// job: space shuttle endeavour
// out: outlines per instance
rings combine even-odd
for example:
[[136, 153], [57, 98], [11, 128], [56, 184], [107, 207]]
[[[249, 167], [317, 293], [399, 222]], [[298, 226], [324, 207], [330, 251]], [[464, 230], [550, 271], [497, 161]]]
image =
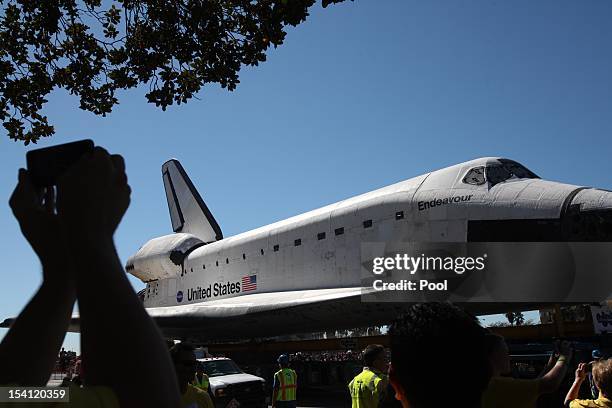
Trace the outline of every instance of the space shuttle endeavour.
[[445, 242], [538, 241], [610, 241], [612, 236], [612, 192], [544, 180], [522, 165], [512, 160], [491, 157], [477, 159], [425, 174], [238, 235], [225, 238], [217, 222], [179, 162], [171, 159], [162, 166], [162, 176], [174, 233], [150, 240], [128, 260], [127, 271], [147, 284], [141, 295], [145, 306], [167, 336], [201, 342], [217, 339], [253, 338], [387, 323], [403, 305], [360, 302], [362, 287], [360, 276], [361, 261], [360, 246], [362, 242], [425, 241]]

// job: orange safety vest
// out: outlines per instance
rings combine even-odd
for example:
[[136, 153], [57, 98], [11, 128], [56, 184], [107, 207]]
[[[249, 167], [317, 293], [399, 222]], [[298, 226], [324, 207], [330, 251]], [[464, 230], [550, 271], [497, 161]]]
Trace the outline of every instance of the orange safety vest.
[[297, 375], [295, 371], [288, 368], [284, 368], [275, 373], [275, 376], [278, 382], [279, 386], [279, 391], [276, 400], [279, 401], [296, 401]]

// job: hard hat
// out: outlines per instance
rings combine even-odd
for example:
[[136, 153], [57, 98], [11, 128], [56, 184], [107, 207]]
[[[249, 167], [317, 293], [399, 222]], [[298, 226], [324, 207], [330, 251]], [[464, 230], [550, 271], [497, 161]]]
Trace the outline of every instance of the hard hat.
[[289, 358], [287, 354], [282, 354], [278, 357], [277, 361], [280, 365], [281, 364], [285, 365], [289, 363]]

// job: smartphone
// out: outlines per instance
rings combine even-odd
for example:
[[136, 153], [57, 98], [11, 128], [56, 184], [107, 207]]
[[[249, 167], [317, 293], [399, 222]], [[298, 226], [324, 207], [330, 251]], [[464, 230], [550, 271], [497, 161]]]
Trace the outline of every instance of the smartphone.
[[87, 139], [79, 141], [29, 151], [26, 155], [27, 168], [33, 183], [38, 187], [56, 186], [58, 178], [84, 155], [93, 152], [94, 144], [92, 140]]

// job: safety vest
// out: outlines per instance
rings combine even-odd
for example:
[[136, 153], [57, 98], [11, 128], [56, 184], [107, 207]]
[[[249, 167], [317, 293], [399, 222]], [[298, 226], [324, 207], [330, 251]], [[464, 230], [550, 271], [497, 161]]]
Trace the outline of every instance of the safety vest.
[[200, 382], [196, 373], [193, 381], [193, 385], [205, 391], [208, 391], [209, 385], [209, 377], [205, 374], [203, 372], [202, 376], [202, 380]]
[[[366, 367], [362, 372], [355, 377], [353, 379], [348, 385], [352, 401], [352, 408], [377, 408], [382, 398], [382, 394], [386, 385], [386, 377], [381, 373], [373, 371]], [[385, 381], [380, 387], [381, 381]]]
[[295, 371], [291, 369], [287, 368], [283, 368], [276, 372], [275, 375], [276, 380], [279, 385], [276, 401], [296, 401], [297, 375]]

